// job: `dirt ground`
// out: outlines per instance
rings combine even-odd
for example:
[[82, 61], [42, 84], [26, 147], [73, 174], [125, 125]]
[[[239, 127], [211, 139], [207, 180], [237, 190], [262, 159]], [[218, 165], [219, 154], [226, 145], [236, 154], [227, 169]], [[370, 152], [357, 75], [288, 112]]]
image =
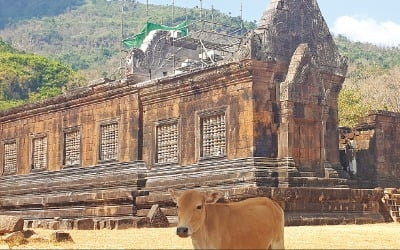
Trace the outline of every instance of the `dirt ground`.
[[[355, 225], [321, 226], [311, 226], [289, 227], [285, 227], [285, 247], [288, 249], [400, 249], [400, 224], [391, 224]], [[192, 249], [191, 239], [181, 239], [175, 235], [175, 228], [168, 228], [166, 229], [138, 229], [116, 230], [80, 231], [68, 231], [71, 235], [74, 243], [50, 243], [46, 241], [29, 242], [29, 244], [13, 247], [13, 249], [21, 248], [30, 249], [127, 249]], [[49, 237], [53, 231], [46, 230], [34, 230], [38, 235]], [[0, 249], [8, 249], [4, 242], [0, 242]]]

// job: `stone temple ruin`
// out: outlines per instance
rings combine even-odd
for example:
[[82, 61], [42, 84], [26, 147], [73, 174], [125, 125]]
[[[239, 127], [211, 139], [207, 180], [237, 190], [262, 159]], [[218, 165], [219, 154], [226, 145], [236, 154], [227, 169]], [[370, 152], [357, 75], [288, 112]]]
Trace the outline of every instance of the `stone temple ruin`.
[[0, 190], [0, 214], [23, 216], [27, 227], [93, 229], [161, 225], [164, 213], [172, 224], [176, 214], [174, 204], [167, 193], [167, 188], [184, 189], [217, 189], [224, 192], [226, 202], [256, 196], [267, 196], [277, 201], [285, 210], [287, 225], [358, 223], [384, 222], [395, 219], [399, 214], [395, 189], [388, 190], [385, 201], [383, 188], [398, 187], [400, 174], [398, 149], [400, 142], [399, 114], [372, 112], [354, 131], [338, 127], [338, 108], [337, 99], [347, 72], [347, 60], [340, 55], [315, 0], [272, 0], [256, 28], [241, 38], [202, 30], [181, 38], [175, 32], [157, 31], [152, 34], [142, 49], [133, 49], [128, 61], [128, 71], [125, 79], [114, 81], [103, 79], [93, 82], [88, 86], [45, 101], [3, 111], [0, 118], [1, 165]]

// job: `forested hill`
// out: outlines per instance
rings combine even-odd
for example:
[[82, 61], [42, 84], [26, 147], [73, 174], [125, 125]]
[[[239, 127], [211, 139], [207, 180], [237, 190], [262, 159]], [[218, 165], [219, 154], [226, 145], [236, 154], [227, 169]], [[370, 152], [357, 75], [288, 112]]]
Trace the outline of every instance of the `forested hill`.
[[342, 36], [340, 36], [335, 39], [341, 54], [349, 58], [349, 72], [343, 88], [339, 97], [339, 111], [340, 125], [353, 127], [357, 124], [358, 118], [366, 115], [369, 110], [384, 110], [400, 112], [400, 47], [380, 47], [370, 44], [350, 41]]
[[[191, 21], [199, 19], [200, 13], [199, 8], [191, 8], [193, 9], [174, 7], [174, 19], [172, 15], [172, 6], [149, 5], [147, 17], [146, 5], [132, 0], [125, 1], [124, 14], [122, 15], [122, 2], [117, 0], [93, 0], [69, 1], [37, 0], [32, 2], [51, 2], [55, 5], [59, 2], [59, 7], [53, 6], [56, 12], [37, 15], [33, 18], [19, 20], [17, 10], [19, 8], [11, 8], [16, 13], [10, 15], [11, 22], [5, 23], [0, 23], [4, 28], [0, 30], [0, 38], [10, 43], [17, 48], [42, 55], [49, 56], [69, 65], [74, 69], [79, 71], [89, 79], [103, 77], [108, 77], [112, 78], [118, 75], [118, 68], [120, 64], [120, 59], [125, 57], [125, 52], [121, 52], [121, 20], [123, 19], [124, 38], [130, 37], [139, 32], [147, 21], [168, 25], [176, 25], [185, 20]], [[230, 17], [214, 9], [213, 15], [216, 22], [231, 25], [238, 29], [241, 23], [240, 17]], [[244, 25], [247, 30], [255, 28], [255, 22], [245, 22]], [[31, 2], [26, 0], [9, 0], [11, 6], [17, 5], [22, 2]], [[211, 21], [211, 10], [204, 10], [203, 15]], [[0, 1], [0, 10], [5, 11], [9, 6], [1, 5]], [[71, 2], [71, 6], [65, 6], [65, 2]], [[29, 5], [31, 9], [35, 11], [34, 5]], [[222, 29], [222, 26], [217, 26], [216, 29]]]
[[62, 1], [46, 0], [0, 0], [0, 29], [5, 27], [16, 23], [22, 20], [28, 20], [36, 18], [46, 17], [57, 16], [65, 12], [67, 12], [84, 4], [84, 0], [66, 0]]
[[[69, 66], [83, 75], [89, 80], [101, 77], [117, 77], [121, 58], [125, 57], [125, 52], [121, 51], [121, 20], [123, 19], [124, 38], [129, 37], [139, 32], [147, 20], [168, 25], [175, 25], [185, 20], [191, 21], [199, 18], [200, 12], [198, 8], [191, 9], [174, 7], [174, 18], [172, 18], [172, 6], [164, 6], [150, 5], [148, 10], [149, 16], [146, 15], [146, 5], [139, 3], [134, 0], [125, 0], [124, 15], [121, 14], [122, 1], [116, 0], [8, 0], [0, 0], [0, 40], [8, 42], [18, 50], [49, 57]], [[349, 73], [339, 99], [340, 124], [346, 126], [354, 126], [359, 116], [363, 116], [371, 109], [383, 109], [400, 112], [400, 48], [384, 48], [364, 43], [352, 42], [340, 35], [335, 40], [342, 54], [349, 57]], [[218, 11], [213, 11], [214, 19], [220, 23], [240, 27], [240, 18], [227, 16]], [[13, 51], [23, 58], [31, 57], [36, 58], [24, 61], [45, 60], [28, 54]], [[253, 22], [245, 22], [245, 27], [248, 31], [257, 25]], [[18, 96], [10, 96], [2, 94], [3, 99], [17, 100]], [[211, 21], [211, 10], [204, 10], [203, 14]], [[35, 88], [27, 92], [32, 94], [40, 88]], [[61, 89], [59, 84], [57, 92]], [[15, 68], [15, 72], [21, 69]]]
[[67, 89], [85, 84], [85, 80], [81, 77], [70, 67], [41, 56], [21, 52], [11, 47], [10, 45], [0, 41], [0, 109], [4, 109], [23, 104], [27, 102], [45, 99], [60, 94]]

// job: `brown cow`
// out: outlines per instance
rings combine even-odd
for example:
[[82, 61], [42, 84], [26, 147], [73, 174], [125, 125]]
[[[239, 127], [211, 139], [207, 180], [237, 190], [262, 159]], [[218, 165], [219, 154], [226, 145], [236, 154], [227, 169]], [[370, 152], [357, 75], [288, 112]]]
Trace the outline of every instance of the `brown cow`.
[[270, 199], [261, 197], [248, 199], [240, 202], [228, 203], [216, 203], [221, 196], [220, 192], [210, 192], [206, 193], [195, 191], [186, 191], [179, 195], [171, 189], [169, 191], [173, 199], [177, 203], [178, 213], [178, 220], [177, 235], [181, 237], [186, 237], [191, 236], [192, 242], [195, 249], [284, 249], [284, 214], [282, 208], [276, 203]]

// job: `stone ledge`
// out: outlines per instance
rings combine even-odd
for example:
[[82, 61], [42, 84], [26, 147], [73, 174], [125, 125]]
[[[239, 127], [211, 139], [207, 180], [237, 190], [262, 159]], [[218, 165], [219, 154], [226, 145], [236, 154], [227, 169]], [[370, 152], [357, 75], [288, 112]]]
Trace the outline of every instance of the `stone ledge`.
[[54, 192], [69, 192], [77, 190], [81, 191], [88, 190], [92, 190], [116, 187], [135, 187], [143, 185], [144, 169], [144, 162], [129, 162], [127, 163], [117, 163], [105, 164], [92, 167], [64, 169], [60, 171], [42, 172], [19, 176], [5, 177], [0, 177], [0, 195], [3, 197], [27, 194], [38, 194], [43, 193], [48, 194]]
[[[324, 225], [347, 224], [381, 223], [386, 221], [380, 211], [380, 201], [383, 196], [383, 190], [375, 189], [325, 188], [309, 188], [305, 187], [285, 188], [277, 188], [248, 186], [246, 187], [218, 187], [199, 189], [200, 190], [219, 190], [224, 194], [224, 198], [219, 202], [228, 202], [239, 201], [253, 197], [268, 197], [276, 201], [285, 210], [286, 225], [290, 226], [299, 225]], [[160, 205], [164, 211], [168, 211], [167, 216], [170, 222], [176, 222], [176, 210], [175, 205], [170, 196], [166, 192], [152, 192], [147, 196], [136, 197], [136, 205], [139, 210], [144, 209], [139, 213], [144, 213], [151, 205], [156, 204]]]
[[82, 106], [94, 102], [99, 102], [117, 96], [125, 96], [131, 94], [137, 94], [138, 90], [131, 82], [125, 81], [110, 81], [106, 80], [97, 84], [93, 84], [88, 86], [75, 89], [58, 96], [17, 107], [2, 111], [0, 111], [0, 120], [1, 122], [17, 119], [21, 117], [25, 117], [36, 116], [43, 113], [62, 110], [76, 106]]
[[86, 191], [78, 192], [80, 191], [61, 193], [55, 193], [35, 195], [31, 194], [25, 195], [20, 195], [16, 198], [17, 197], [6, 197], [0, 200], [0, 207], [29, 207], [30, 205], [50, 207], [55, 206], [60, 203], [67, 204], [72, 204], [77, 203], [81, 204], [86, 203], [92, 204], [103, 203], [109, 203], [125, 201], [133, 201], [133, 196], [132, 194], [136, 192], [136, 188], [111, 188], [103, 190], [95, 191]]
[[120, 217], [113, 217], [98, 219], [100, 218], [80, 218], [70, 219], [48, 220], [27, 220], [24, 226], [24, 229], [28, 229], [32, 228], [34, 229], [38, 228], [54, 230], [95, 230], [110, 229], [108, 230], [117, 229], [140, 228], [151, 226], [150, 225], [148, 217], [125, 216]]
[[92, 216], [97, 218], [115, 216], [121, 216], [132, 215], [136, 212], [136, 208], [131, 204], [124, 204], [106, 205], [104, 204], [96, 206], [83, 205], [79, 207], [71, 205], [64, 204], [60, 204], [60, 207], [56, 208], [33, 208], [13, 209], [9, 209], [2, 212], [2, 214], [9, 215], [20, 216], [24, 218], [31, 219], [47, 219], [56, 217], [67, 218], [71, 218]]

